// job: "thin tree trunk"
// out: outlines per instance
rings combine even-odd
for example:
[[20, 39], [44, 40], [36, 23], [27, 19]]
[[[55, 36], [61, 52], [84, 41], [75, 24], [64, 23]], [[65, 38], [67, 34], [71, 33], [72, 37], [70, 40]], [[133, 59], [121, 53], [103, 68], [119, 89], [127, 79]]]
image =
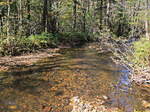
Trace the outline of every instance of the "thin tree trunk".
[[83, 32], [86, 32], [86, 9], [83, 9]]
[[31, 11], [30, 6], [30, 0], [27, 0], [27, 17], [28, 23], [27, 34], [25, 35], [29, 36], [30, 34], [30, 21], [31, 16], [30, 12], [31, 14], [30, 9]]
[[27, 0], [27, 15], [28, 13], [27, 19], [30, 21], [31, 16], [30, 11], [31, 10], [30, 7], [30, 0]]
[[10, 23], [10, 18], [9, 20], [10, 16], [10, 0], [8, 0], [8, 3], [7, 8], [8, 6], [7, 11], [7, 36], [11, 35], [10, 34], [10, 25], [9, 27]]
[[22, 28], [23, 23], [22, 25], [23, 20], [22, 7], [22, 0], [20, 0], [19, 3], [19, 28], [20, 34], [22, 34], [22, 30], [23, 26]]
[[3, 30], [3, 24], [2, 19], [2, 15], [0, 15], [0, 31], [2, 34]]
[[103, 22], [103, 0], [100, 0], [100, 7], [99, 5], [100, 9], [100, 12], [99, 10], [100, 14], [100, 20], [99, 18], [100, 24], [100, 30], [102, 30]]
[[76, 32], [76, 30], [77, 18], [77, 5], [75, 0], [73, 0], [74, 4], [73, 11], [74, 20], [73, 27]]
[[0, 28], [2, 34], [3, 32], [3, 22], [4, 10], [2, 8], [0, 18]]
[[149, 40], [150, 39], [149, 34], [149, 23], [148, 18], [149, 14], [148, 16], [149, 5], [148, 0], [145, 1], [146, 6], [146, 10], [145, 15], [146, 19], [145, 22], [145, 26], [146, 36]]
[[88, 4], [87, 8], [88, 6], [87, 11], [90, 12], [90, 7], [91, 3], [90, 5], [90, 0], [86, 1], [89, 3], [86, 4]]
[[107, 7], [106, 16], [107, 14], [106, 25], [109, 26], [110, 26], [109, 22], [110, 12], [110, 8], [111, 0], [107, 0]]
[[82, 8], [82, 15], [83, 13], [82, 22], [82, 31], [85, 32], [86, 32], [86, 12], [89, 10], [87, 8], [89, 7], [88, 4], [89, 6], [88, 1], [90, 0], [86, 1], [88, 0], [84, 1], [86, 0], [81, 0]]
[[48, 0], [44, 0], [43, 11], [42, 24], [44, 33], [45, 32], [47, 32], [47, 25], [48, 11]]

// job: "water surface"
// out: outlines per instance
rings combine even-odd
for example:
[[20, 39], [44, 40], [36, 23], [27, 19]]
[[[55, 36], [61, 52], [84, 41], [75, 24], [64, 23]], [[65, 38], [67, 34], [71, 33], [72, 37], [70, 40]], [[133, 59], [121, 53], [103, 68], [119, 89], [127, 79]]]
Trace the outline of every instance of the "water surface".
[[[145, 100], [150, 103], [150, 96], [148, 92], [132, 85], [129, 79], [129, 72], [123, 67], [114, 63], [111, 59], [111, 54], [97, 54], [97, 52], [86, 48], [75, 48], [73, 49], [64, 49], [60, 51], [61, 55], [56, 57], [52, 57], [44, 59], [36, 63], [31, 66], [14, 67], [14, 69], [8, 71], [0, 74], [0, 112], [43, 112], [44, 107], [51, 107], [50, 110], [52, 112], [71, 112], [72, 108], [70, 105], [70, 99], [76, 96], [81, 97], [87, 101], [91, 101], [97, 97], [108, 96], [108, 100], [106, 101], [105, 105], [109, 107], [115, 107], [119, 108], [125, 112], [133, 112], [134, 109], [144, 112], [146, 108], [142, 105], [142, 101]], [[143, 90], [145, 92], [143, 95]]]

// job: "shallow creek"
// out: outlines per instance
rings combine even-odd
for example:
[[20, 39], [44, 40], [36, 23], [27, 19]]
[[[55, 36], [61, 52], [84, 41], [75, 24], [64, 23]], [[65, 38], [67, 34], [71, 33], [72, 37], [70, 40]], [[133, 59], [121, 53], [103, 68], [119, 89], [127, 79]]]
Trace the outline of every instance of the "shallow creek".
[[10, 70], [9, 71], [0, 73], [0, 112], [62, 112], [71, 112], [73, 107], [70, 103], [72, 98], [76, 97], [81, 98], [85, 101], [90, 102], [94, 100], [100, 99], [104, 101], [103, 105], [108, 108], [118, 108], [124, 112], [134, 112], [135, 109], [140, 112], [144, 112], [146, 110], [150, 112], [149, 107], [144, 106], [150, 102], [150, 94], [149, 90], [141, 88], [130, 83], [129, 76], [130, 72], [123, 67], [112, 62], [110, 54], [99, 54], [95, 51], [87, 48], [75, 48], [73, 49], [62, 49], [60, 52], [61, 56], [46, 58], [36, 63], [31, 66], [17, 66]]

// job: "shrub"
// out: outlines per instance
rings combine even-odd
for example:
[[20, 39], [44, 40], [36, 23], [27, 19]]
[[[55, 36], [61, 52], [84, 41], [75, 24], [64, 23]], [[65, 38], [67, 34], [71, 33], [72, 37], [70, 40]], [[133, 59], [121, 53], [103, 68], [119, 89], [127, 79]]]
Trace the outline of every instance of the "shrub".
[[6, 38], [1, 38], [0, 41], [0, 54], [3, 55], [19, 55], [23, 53], [30, 52], [34, 51], [38, 49], [45, 48], [49, 46], [51, 46], [52, 47], [56, 45], [52, 34], [43, 33], [40, 35], [32, 35], [28, 37], [15, 37], [11, 36]]
[[49, 33], [50, 34], [46, 33], [42, 33], [41, 35], [32, 35], [29, 37], [28, 38], [31, 42], [33, 47], [36, 48], [42, 48], [50, 46], [55, 46], [56, 45], [55, 40], [53, 34]]
[[4, 39], [1, 39], [0, 44], [0, 54], [3, 55], [20, 55], [20, 54], [28, 51], [29, 53], [31, 50], [32, 46], [30, 46], [31, 44], [29, 40], [27, 38], [23, 37], [22, 38], [20, 37], [11, 37], [11, 36]]

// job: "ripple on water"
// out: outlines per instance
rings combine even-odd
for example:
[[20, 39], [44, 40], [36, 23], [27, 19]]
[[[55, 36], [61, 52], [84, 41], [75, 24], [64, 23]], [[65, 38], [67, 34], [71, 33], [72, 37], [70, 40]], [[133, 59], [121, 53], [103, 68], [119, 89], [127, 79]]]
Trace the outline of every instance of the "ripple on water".
[[[86, 48], [75, 48], [73, 49], [65, 49], [59, 52], [63, 55], [55, 57], [50, 57], [42, 60], [30, 66], [19, 67], [0, 74], [0, 110], [3, 112], [39, 112], [47, 111], [58, 112], [84, 112], [95, 112], [94, 108], [100, 110], [104, 112], [114, 112], [119, 109], [123, 110], [123, 112], [127, 111], [130, 112], [136, 109], [144, 112], [145, 109], [148, 109], [148, 105], [149, 100], [147, 99], [149, 96], [147, 92], [143, 93], [143, 89], [133, 86], [130, 81], [128, 75], [129, 72], [122, 67], [113, 63], [109, 55], [99, 55], [94, 51], [92, 51]], [[147, 107], [144, 107], [145, 104]]]

